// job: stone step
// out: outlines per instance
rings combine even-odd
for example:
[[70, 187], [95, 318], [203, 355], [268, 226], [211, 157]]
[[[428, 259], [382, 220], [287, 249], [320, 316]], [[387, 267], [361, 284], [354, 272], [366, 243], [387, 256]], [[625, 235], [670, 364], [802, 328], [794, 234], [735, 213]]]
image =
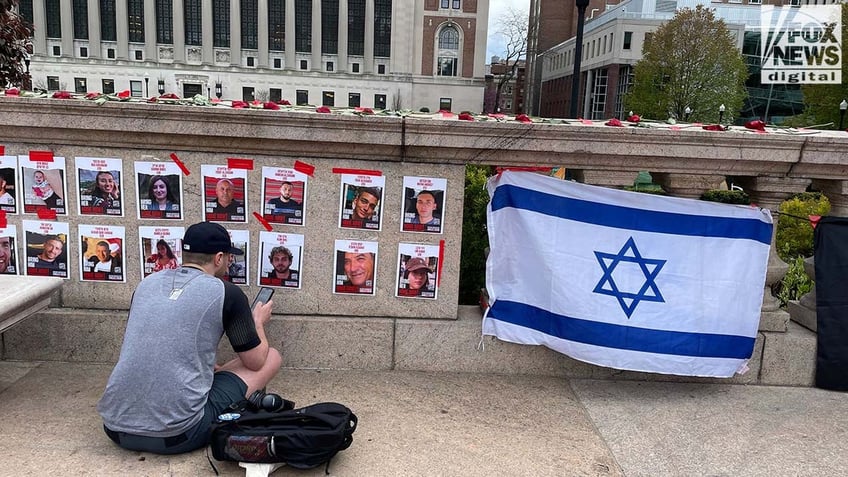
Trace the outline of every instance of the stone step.
[[[815, 334], [790, 321], [786, 332], [761, 331], [758, 335], [748, 372], [730, 379], [698, 378], [616, 370], [583, 363], [541, 346], [519, 345], [481, 336], [481, 311], [477, 306], [459, 307], [457, 320], [375, 318], [275, 315], [267, 328], [268, 335], [283, 354], [285, 367], [296, 369], [335, 369], [437, 371], [554, 376], [573, 378], [614, 379], [690, 382], [716, 382], [800, 386], [812, 386], [816, 344]], [[118, 357], [126, 321], [126, 312], [82, 309], [49, 308], [3, 334], [1, 356], [6, 360], [89, 362], [114, 363]], [[231, 357], [232, 353], [222, 342], [220, 360]]]

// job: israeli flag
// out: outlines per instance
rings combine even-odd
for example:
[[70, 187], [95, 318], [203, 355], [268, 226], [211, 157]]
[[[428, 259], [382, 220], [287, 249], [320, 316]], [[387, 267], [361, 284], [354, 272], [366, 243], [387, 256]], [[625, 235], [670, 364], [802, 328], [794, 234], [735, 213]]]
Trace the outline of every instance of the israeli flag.
[[618, 369], [693, 376], [730, 377], [743, 368], [751, 356], [758, 329], [772, 229], [772, 218], [768, 210], [609, 189], [560, 180], [533, 173], [507, 171], [489, 180], [488, 230], [491, 250], [486, 264], [486, 284], [491, 303], [483, 322], [483, 333], [510, 342], [545, 346], [584, 362]]

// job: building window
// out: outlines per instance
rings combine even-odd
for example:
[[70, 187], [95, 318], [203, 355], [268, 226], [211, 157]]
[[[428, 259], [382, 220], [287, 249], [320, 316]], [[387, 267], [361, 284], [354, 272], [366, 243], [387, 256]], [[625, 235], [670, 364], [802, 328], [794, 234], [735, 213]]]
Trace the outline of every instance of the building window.
[[163, 44], [173, 44], [173, 19], [172, 0], [156, 0], [156, 20], [157, 42]]
[[364, 55], [364, 50], [365, 0], [348, 0], [348, 55], [359, 56]]
[[213, 34], [213, 47], [226, 48], [230, 46], [230, 0], [214, 0], [212, 4], [213, 14], [213, 20], [212, 24]]
[[46, 9], [46, 34], [48, 38], [54, 38], [58, 39], [62, 37], [61, 26], [61, 19], [60, 0], [46, 0], [45, 11]]
[[141, 50], [134, 50], [134, 54], [135, 60], [139, 61], [143, 60], [143, 51]]
[[60, 56], [61, 54], [61, 47], [57, 45], [54, 45], [52, 48], [53, 56]]
[[204, 92], [202, 84], [192, 83], [183, 83], [183, 98], [192, 98], [195, 96], [200, 95], [202, 96]]
[[132, 80], [130, 82], [130, 93], [132, 97], [142, 97], [142, 81]]
[[86, 82], [87, 84], [86, 78], [76, 78], [74, 79], [75, 87], [75, 92], [78, 93], [86, 93], [87, 91]]
[[355, 62], [353, 63], [352, 64], [352, 72], [355, 73], [359, 73], [360, 69], [360, 64]]
[[184, 0], [185, 32], [185, 45], [200, 46], [202, 43], [202, 16], [201, 14], [202, 0]]
[[241, 0], [241, 44], [242, 48], [251, 49], [258, 49], [258, 0]]
[[374, 107], [377, 109], [385, 109], [386, 107], [386, 95], [384, 94], [375, 94], [374, 97]]
[[457, 76], [458, 72], [459, 40], [459, 34], [456, 28], [451, 25], [447, 25], [439, 32], [438, 43], [438, 70], [437, 74], [440, 76]]
[[303, 70], [307, 70], [308, 68], [308, 64], [307, 60], [300, 60], [300, 69]]
[[30, 24], [33, 24], [33, 0], [21, 0], [19, 4], [19, 12], [21, 16], [24, 20]]
[[102, 92], [105, 94], [114, 94], [115, 90], [114, 84], [114, 80], [112, 79], [103, 79], [102, 82]]
[[439, 110], [442, 111], [451, 111], [452, 105], [452, 98], [440, 98], [439, 105]]
[[312, 0], [295, 0], [295, 48], [297, 52], [311, 52], [311, 48], [312, 40], [311, 35], [312, 29], [311, 25], [312, 19]]
[[251, 67], [255, 67], [255, 57], [251, 56], [247, 56], [249, 57], [246, 57], [246, 66]]
[[243, 87], [242, 90], [243, 101], [247, 102], [251, 102], [255, 100], [255, 92], [253, 87]]
[[618, 86], [615, 99], [614, 113], [614, 117], [624, 119], [625, 115], [623, 101], [624, 96], [629, 90], [633, 81], [633, 73], [632, 66], [628, 65], [620, 65]]
[[349, 107], [360, 107], [360, 93], [349, 93], [348, 106]]
[[392, 0], [374, 0], [375, 17], [374, 22], [374, 57], [390, 57], [391, 45], [391, 30]]
[[88, 39], [88, 9], [87, 0], [73, 0], [72, 3], [74, 39]]
[[297, 90], [296, 93], [296, 104], [299, 105], [307, 105], [309, 101], [308, 96], [308, 91], [306, 90]]
[[323, 91], [322, 94], [322, 105], [324, 106], [333, 107], [334, 105], [334, 92], [330, 91]]
[[57, 91], [60, 89], [59, 80], [58, 76], [48, 76], [47, 79], [47, 87], [49, 91]]
[[282, 62], [281, 58], [274, 58], [273, 61], [273, 68], [277, 69], [281, 69], [282, 67]]
[[269, 50], [274, 51], [285, 51], [285, 0], [268, 0]]
[[88, 47], [80, 47], [80, 57], [83, 58], [87, 58], [88, 56]]
[[128, 12], [128, 37], [130, 42], [134, 42], [141, 43], [145, 42], [144, 31], [144, 0], [128, 0], [127, 6]]
[[630, 50], [631, 48], [632, 38], [633, 32], [625, 31], [624, 34], [624, 38], [623, 49], [626, 50]]
[[334, 62], [330, 61], [329, 60], [326, 64], [326, 71], [330, 72], [334, 71]]
[[459, 10], [461, 7], [461, 1], [459, 0], [441, 0], [440, 3], [440, 8], [445, 9], [452, 9]]
[[594, 120], [603, 119], [605, 116], [604, 112], [606, 106], [608, 73], [606, 68], [602, 68], [595, 71], [590, 102], [591, 118]]
[[322, 54], [329, 55], [338, 53], [339, 0], [321, 0], [322, 30], [321, 48]]
[[115, 0], [100, 0], [100, 21], [101, 37], [103, 41], [116, 41], [116, 23]]
[[459, 0], [452, 0], [452, 8], [458, 10], [461, 8], [461, 1]]
[[279, 103], [282, 99], [282, 90], [279, 88], [270, 88], [269, 96], [269, 100], [272, 102]]
[[113, 48], [108, 48], [107, 51], [107, 58], [110, 59], [115, 59], [115, 49]]
[[379, 64], [377, 69], [378, 69], [377, 73], [380, 74], [385, 74], [386, 72], [386, 68], [385, 64]]

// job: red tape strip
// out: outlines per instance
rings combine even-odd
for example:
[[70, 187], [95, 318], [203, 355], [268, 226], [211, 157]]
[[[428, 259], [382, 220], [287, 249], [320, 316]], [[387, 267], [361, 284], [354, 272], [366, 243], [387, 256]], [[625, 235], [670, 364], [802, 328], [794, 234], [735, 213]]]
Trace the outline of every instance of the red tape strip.
[[272, 227], [270, 223], [266, 220], [257, 212], [253, 212], [254, 217], [264, 226], [267, 231], [272, 231]]
[[444, 266], [444, 256], [445, 240], [440, 240], [439, 245], [439, 254], [438, 261], [439, 259], [438, 271], [436, 280], [437, 284], [437, 287], [440, 286], [441, 277], [442, 273], [442, 269]]
[[54, 155], [52, 151], [29, 151], [29, 157], [31, 161], [46, 162], [54, 162]]
[[54, 220], [57, 218], [57, 214], [55, 210], [45, 207], [41, 207], [36, 210], [38, 218], [45, 220]]
[[170, 158], [179, 166], [183, 173], [183, 174], [187, 176], [191, 174], [189, 170], [186, 166], [178, 157], [175, 153], [171, 153]]
[[295, 161], [294, 169], [311, 177], [314, 177], [315, 166], [310, 164], [299, 161]]
[[5, 155], [5, 147], [4, 145], [0, 145], [0, 155]]
[[238, 158], [228, 158], [228, 168], [233, 169], [239, 169], [254, 170], [254, 162], [252, 159]]
[[0, 210], [0, 229], [6, 228], [8, 224], [7, 221], [7, 216], [6, 211], [2, 210]]
[[340, 168], [333, 168], [331, 173], [338, 174], [366, 175], [375, 176], [382, 176], [382, 172], [375, 170], [354, 169]]

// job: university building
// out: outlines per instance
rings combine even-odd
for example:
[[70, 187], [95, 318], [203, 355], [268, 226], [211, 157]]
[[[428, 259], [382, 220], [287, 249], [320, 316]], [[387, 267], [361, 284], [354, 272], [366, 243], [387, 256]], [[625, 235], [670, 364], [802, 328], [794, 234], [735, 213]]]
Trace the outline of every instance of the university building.
[[19, 13], [34, 25], [31, 67], [34, 88], [109, 93], [126, 90], [138, 98], [163, 93], [175, 93], [183, 97], [198, 95], [247, 100], [287, 100], [294, 104], [401, 109], [437, 109], [481, 111], [482, 105], [489, 0], [20, 0]]

